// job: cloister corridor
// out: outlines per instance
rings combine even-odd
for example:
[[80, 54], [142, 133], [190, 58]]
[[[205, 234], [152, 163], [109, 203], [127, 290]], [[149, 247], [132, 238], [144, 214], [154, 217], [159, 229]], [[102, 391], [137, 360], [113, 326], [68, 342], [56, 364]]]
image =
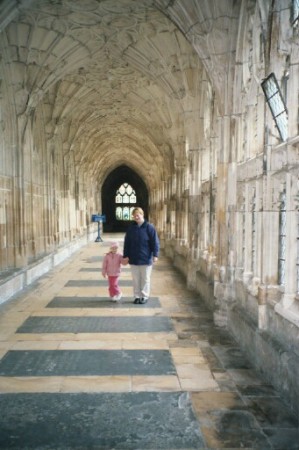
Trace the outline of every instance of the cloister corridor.
[[[0, 448], [37, 450], [108, 449], [197, 449], [298, 450], [299, 386], [299, 0], [0, 0], [0, 427]], [[120, 305], [110, 304], [99, 267], [110, 239], [124, 240], [135, 207], [143, 208], [145, 220], [155, 227], [161, 244], [161, 256], [153, 272], [153, 293], [147, 305], [133, 305], [130, 267], [122, 269], [124, 299]]]

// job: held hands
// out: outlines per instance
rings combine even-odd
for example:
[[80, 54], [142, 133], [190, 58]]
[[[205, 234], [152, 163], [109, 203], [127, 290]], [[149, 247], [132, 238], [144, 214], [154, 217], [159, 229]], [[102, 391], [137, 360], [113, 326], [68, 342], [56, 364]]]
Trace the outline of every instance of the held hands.
[[[126, 258], [122, 258], [122, 262], [121, 260], [122, 265], [127, 265], [129, 263], [129, 259], [127, 256]], [[158, 261], [158, 257], [153, 257], [153, 261], [154, 263]]]
[[104, 273], [102, 273], [102, 275], [105, 279], [107, 275]]

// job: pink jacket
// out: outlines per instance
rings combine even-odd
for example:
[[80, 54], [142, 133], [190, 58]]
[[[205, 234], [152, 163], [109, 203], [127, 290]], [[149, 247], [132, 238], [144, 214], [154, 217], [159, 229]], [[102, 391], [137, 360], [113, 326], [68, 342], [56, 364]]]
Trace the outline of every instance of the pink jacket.
[[116, 276], [120, 275], [121, 269], [121, 263], [123, 258], [122, 254], [109, 252], [105, 256], [103, 262], [102, 269], [102, 273], [104, 277], [106, 275], [111, 276]]

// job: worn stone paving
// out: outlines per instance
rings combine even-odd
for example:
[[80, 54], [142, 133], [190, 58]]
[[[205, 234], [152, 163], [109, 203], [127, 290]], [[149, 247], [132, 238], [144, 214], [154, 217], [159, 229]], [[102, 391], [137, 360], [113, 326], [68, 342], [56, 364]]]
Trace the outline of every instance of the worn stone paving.
[[196, 293], [187, 290], [183, 279], [163, 254], [152, 272], [152, 299], [145, 305], [133, 305], [131, 276], [128, 267], [123, 268], [121, 276], [122, 303], [118, 304], [109, 301], [107, 283], [101, 276], [101, 264], [110, 239], [122, 241], [123, 235], [104, 235], [102, 243], [91, 243], [67, 261], [32, 285], [14, 299], [0, 306], [0, 449], [36, 450], [109, 449], [191, 450], [195, 449], [299, 450], [298, 419], [275, 389], [257, 373], [238, 345], [225, 329], [214, 327], [212, 314]]
[[[5, 425], [4, 432], [0, 434], [0, 448], [39, 449], [114, 449], [126, 450], [133, 449], [160, 449], [203, 448], [204, 440], [198, 426], [196, 418], [192, 410], [190, 399], [184, 392], [141, 392], [137, 393], [129, 392], [127, 393], [76, 393], [60, 394], [56, 393], [48, 394], [19, 394], [16, 399], [9, 395], [5, 395], [2, 402], [0, 396], [0, 406], [4, 417], [2, 421]], [[15, 417], [19, 422], [17, 429], [9, 420], [12, 411], [14, 411]], [[28, 412], [26, 420], [22, 417], [21, 413], [26, 406]], [[6, 442], [13, 442], [13, 446], [6, 446]], [[46, 448], [46, 443], [51, 443]]]

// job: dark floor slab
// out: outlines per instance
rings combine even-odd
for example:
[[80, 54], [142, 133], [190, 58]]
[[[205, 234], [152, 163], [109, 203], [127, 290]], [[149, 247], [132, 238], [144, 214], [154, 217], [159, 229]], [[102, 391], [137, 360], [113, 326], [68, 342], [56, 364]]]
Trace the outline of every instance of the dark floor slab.
[[[85, 280], [80, 279], [78, 280], [69, 280], [65, 285], [65, 287], [85, 287], [104, 286], [108, 286], [108, 284], [107, 280], [103, 279], [99, 279], [93, 280], [95, 279], [89, 280], [91, 279]], [[132, 281], [133, 280], [124, 280], [120, 279], [119, 282], [119, 286], [133, 286]]]
[[54, 297], [51, 301], [47, 306], [47, 308], [126, 308], [130, 307], [139, 308], [160, 308], [161, 306], [160, 302], [158, 297], [151, 297], [147, 303], [143, 305], [137, 305], [133, 304], [133, 297], [122, 297], [121, 302], [112, 302], [109, 297], [62, 297]]
[[83, 258], [83, 262], [90, 263], [100, 262], [103, 261], [104, 257], [102, 256], [98, 256], [98, 255], [96, 256], [92, 256], [88, 258], [84, 259]]
[[86, 376], [125, 375], [175, 375], [176, 371], [172, 361], [171, 355], [168, 350], [27, 350], [25, 351], [8, 351], [0, 361], [0, 376]]
[[45, 450], [138, 450], [143, 449], [160, 450], [173, 450], [178, 449], [193, 450], [206, 448], [196, 419], [193, 413], [189, 398], [186, 393], [144, 393], [117, 394], [107, 393], [75, 394], [49, 394], [45, 393], [31, 394], [5, 394], [0, 396], [0, 408], [1, 412], [0, 421], [0, 449]]
[[145, 317], [70, 317], [66, 316], [62, 317], [50, 317], [30, 317], [18, 328], [17, 333], [119, 333], [134, 332], [138, 333], [147, 332], [168, 332], [173, 330], [171, 322], [168, 317], [157, 317], [155, 316]]

